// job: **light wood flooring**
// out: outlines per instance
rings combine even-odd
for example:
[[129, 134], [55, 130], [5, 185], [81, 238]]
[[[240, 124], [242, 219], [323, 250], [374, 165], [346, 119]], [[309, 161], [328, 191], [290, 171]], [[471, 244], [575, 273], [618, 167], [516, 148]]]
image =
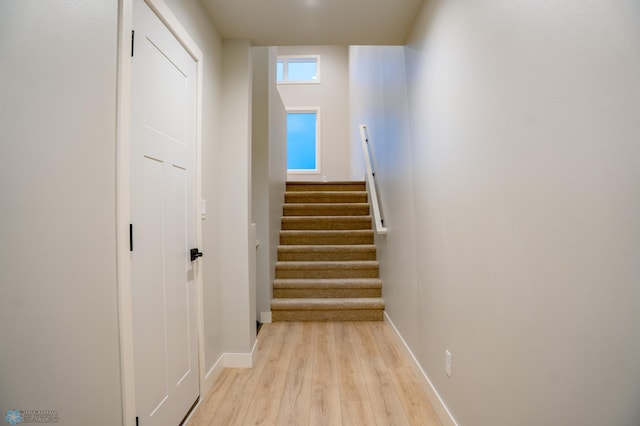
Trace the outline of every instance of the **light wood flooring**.
[[379, 425], [415, 425], [428, 426], [441, 424], [424, 391], [420, 386], [403, 353], [397, 345], [391, 327], [384, 321], [370, 322], [281, 322], [263, 325], [258, 337], [258, 346], [254, 367], [250, 369], [225, 369], [209, 393], [193, 414], [187, 426], [222, 425]]

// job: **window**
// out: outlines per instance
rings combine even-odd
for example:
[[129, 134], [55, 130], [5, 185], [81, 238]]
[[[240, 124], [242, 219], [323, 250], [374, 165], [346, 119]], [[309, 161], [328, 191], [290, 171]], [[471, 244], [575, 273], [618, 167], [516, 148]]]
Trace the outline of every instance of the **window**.
[[299, 84], [318, 83], [320, 82], [319, 67], [319, 57], [315, 56], [279, 56], [276, 63], [277, 67], [276, 72], [278, 83], [295, 83]]
[[287, 169], [291, 172], [319, 172], [319, 162], [318, 125], [319, 111], [316, 109], [302, 110], [287, 112]]

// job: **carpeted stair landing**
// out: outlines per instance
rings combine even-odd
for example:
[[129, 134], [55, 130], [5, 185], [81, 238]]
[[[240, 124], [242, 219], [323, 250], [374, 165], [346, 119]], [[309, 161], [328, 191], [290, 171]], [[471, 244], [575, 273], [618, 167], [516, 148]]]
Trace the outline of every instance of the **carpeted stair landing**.
[[271, 307], [273, 321], [328, 321], [383, 320], [384, 302], [381, 296], [382, 286], [380, 279], [366, 189], [364, 182], [334, 182], [322, 183], [288, 182], [283, 211], [282, 225]]

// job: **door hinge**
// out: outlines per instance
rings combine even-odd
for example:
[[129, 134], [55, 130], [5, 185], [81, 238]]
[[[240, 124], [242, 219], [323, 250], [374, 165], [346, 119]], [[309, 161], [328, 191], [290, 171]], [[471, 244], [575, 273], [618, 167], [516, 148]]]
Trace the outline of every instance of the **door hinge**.
[[135, 32], [133, 29], [131, 32], [131, 57], [135, 56], [134, 55], [134, 44]]
[[133, 226], [134, 225], [130, 224], [129, 229], [130, 233], [129, 238], [130, 252], [133, 252]]

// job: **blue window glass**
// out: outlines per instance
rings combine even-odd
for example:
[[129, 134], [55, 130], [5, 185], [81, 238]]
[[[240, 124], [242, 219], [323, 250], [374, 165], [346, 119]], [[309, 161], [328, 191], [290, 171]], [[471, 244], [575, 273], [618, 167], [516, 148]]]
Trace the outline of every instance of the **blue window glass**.
[[283, 81], [284, 79], [284, 63], [281, 61], [277, 61], [277, 66], [276, 73], [277, 81]]
[[316, 155], [316, 142], [317, 113], [313, 112], [293, 112], [287, 114], [287, 168], [290, 170], [316, 170], [317, 166]]
[[289, 60], [287, 64], [288, 64], [288, 81], [313, 81], [317, 80], [317, 64], [315, 60]]

